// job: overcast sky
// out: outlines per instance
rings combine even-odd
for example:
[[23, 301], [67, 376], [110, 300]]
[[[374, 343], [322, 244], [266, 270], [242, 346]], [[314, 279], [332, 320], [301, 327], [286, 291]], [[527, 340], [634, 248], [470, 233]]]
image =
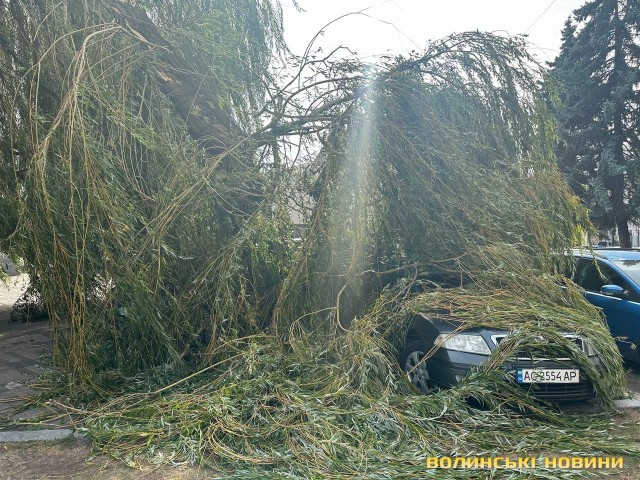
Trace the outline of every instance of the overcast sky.
[[588, 0], [297, 0], [305, 12], [297, 12], [293, 7], [290, 0], [283, 0], [285, 36], [290, 47], [296, 54], [302, 54], [310, 40], [326, 24], [346, 13], [362, 11], [362, 15], [351, 15], [341, 19], [324, 29], [325, 34], [314, 43], [325, 51], [340, 45], [348, 47], [363, 57], [384, 54], [404, 53], [423, 49], [428, 40], [438, 39], [455, 32], [476, 30], [506, 33], [510, 35], [527, 34], [536, 48], [532, 51], [540, 61], [550, 61], [557, 55], [560, 45], [561, 28], [573, 10], [583, 5]]

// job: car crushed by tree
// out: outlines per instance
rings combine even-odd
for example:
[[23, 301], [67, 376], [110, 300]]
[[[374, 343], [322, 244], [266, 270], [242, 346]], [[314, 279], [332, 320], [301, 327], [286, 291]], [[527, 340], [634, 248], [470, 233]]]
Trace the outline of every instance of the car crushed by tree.
[[[553, 126], [539, 92], [540, 71], [520, 40], [479, 32], [457, 34], [432, 43], [422, 52], [372, 63], [309, 51], [304, 58], [292, 58], [283, 43], [280, 4], [267, 0], [167, 1], [22, 0], [3, 4], [1, 54], [13, 61], [2, 64], [2, 249], [22, 257], [48, 311], [54, 338], [54, 359], [64, 372], [65, 393], [50, 402], [84, 427], [96, 448], [133, 465], [145, 461], [198, 463], [235, 478], [380, 478], [407, 478], [425, 474], [424, 456], [504, 451], [512, 447], [561, 451], [634, 452], [626, 440], [607, 435], [546, 407], [503, 375], [503, 359], [540, 339], [561, 347], [592, 383], [596, 396], [606, 409], [625, 392], [620, 356], [598, 312], [572, 283], [562, 290], [561, 260], [554, 253], [573, 245], [589, 225], [587, 214], [559, 174], [552, 151]], [[418, 395], [397, 361], [413, 317], [431, 313], [467, 329], [489, 326], [500, 331], [518, 331], [489, 361], [453, 388], [430, 395]], [[450, 289], [435, 281], [418, 290], [415, 285], [443, 268], [466, 279]], [[289, 209], [299, 204], [306, 232], [295, 242]], [[579, 336], [598, 353], [600, 370], [566, 332]], [[491, 412], [482, 415], [465, 401], [473, 396]], [[96, 278], [107, 288], [95, 295]], [[605, 430], [606, 420], [588, 419]]]

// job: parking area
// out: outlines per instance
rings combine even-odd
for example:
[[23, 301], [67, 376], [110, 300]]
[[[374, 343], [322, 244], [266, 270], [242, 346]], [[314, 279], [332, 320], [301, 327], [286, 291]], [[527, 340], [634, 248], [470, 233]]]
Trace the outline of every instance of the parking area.
[[29, 383], [43, 371], [41, 364], [43, 360], [50, 353], [51, 343], [48, 322], [29, 323], [15, 322], [10, 321], [10, 314], [12, 306], [27, 288], [29, 280], [27, 275], [11, 276], [7, 284], [0, 283], [0, 419], [24, 398], [34, 394], [34, 390], [29, 387]]

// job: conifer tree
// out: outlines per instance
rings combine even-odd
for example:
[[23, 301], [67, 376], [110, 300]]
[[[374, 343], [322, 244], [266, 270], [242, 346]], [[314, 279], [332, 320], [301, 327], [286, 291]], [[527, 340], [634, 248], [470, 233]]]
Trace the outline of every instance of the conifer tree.
[[592, 219], [597, 226], [603, 228], [617, 227], [622, 248], [632, 245], [627, 222], [638, 219], [640, 212], [640, 196], [637, 191], [639, 139], [640, 125], [638, 118], [638, 109], [640, 105], [640, 35], [640, 2], [633, 0], [592, 0], [574, 12], [565, 24], [560, 55], [552, 65], [552, 72], [559, 85], [559, 101], [556, 107], [560, 136], [558, 159], [574, 190], [585, 200], [591, 211]]

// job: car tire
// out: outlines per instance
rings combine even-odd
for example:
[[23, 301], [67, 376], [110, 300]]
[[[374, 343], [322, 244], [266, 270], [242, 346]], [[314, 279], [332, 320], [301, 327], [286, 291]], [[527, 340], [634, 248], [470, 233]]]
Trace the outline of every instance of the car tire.
[[433, 390], [433, 386], [426, 362], [421, 360], [430, 349], [426, 341], [420, 340], [415, 340], [406, 344], [403, 349], [400, 356], [400, 365], [410, 382], [423, 394], [430, 394]]

